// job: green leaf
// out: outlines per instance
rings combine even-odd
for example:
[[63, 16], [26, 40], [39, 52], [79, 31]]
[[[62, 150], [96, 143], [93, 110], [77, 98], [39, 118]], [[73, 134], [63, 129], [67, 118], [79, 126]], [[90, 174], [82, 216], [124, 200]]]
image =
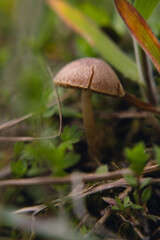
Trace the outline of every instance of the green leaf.
[[67, 150], [71, 150], [72, 151], [73, 150], [72, 139], [71, 140], [65, 141], [58, 145], [56, 149], [60, 149], [58, 150], [63, 152]]
[[35, 167], [38, 165], [40, 167], [44, 165], [42, 164], [53, 161], [54, 155], [53, 155], [55, 147], [52, 142], [51, 140], [43, 140], [41, 141], [35, 142], [32, 144], [27, 144], [23, 150], [21, 155], [21, 159], [27, 160], [31, 165]]
[[14, 4], [14, 0], [7, 1], [5, 0], [1, 0], [0, 3], [0, 7], [1, 11], [8, 15], [11, 14], [11, 13], [13, 9]]
[[0, 66], [3, 67], [6, 65], [10, 57], [11, 53], [11, 52], [8, 46], [6, 47], [2, 46], [4, 47], [0, 49]]
[[83, 236], [88, 234], [88, 229], [86, 225], [82, 224], [82, 226], [80, 228], [80, 232]]
[[92, 57], [96, 57], [97, 55], [97, 53], [94, 48], [92, 48], [90, 44], [83, 38], [79, 36], [78, 35], [75, 39], [75, 47], [76, 55], [77, 53], [78, 57], [82, 58], [80, 57], [88, 57], [88, 56]]
[[114, 211], [120, 210], [120, 208], [116, 206], [112, 206], [112, 210], [116, 210]]
[[146, 188], [142, 193], [142, 199], [143, 203], [147, 202], [151, 197], [152, 193], [152, 188], [150, 187]]
[[68, 126], [65, 126], [62, 133], [61, 134], [61, 139], [64, 141], [70, 141], [70, 143], [77, 143], [80, 139], [81, 135], [82, 137], [82, 132], [78, 130], [77, 126], [75, 125], [71, 126], [72, 127]]
[[98, 5], [94, 5], [94, 4], [93, 0], [91, 3], [85, 1], [78, 5], [79, 8], [88, 16], [96, 22], [101, 26], [107, 26], [109, 24], [110, 20], [109, 14], [106, 12], [104, 8], [102, 8], [100, 4]]
[[130, 186], [135, 187], [136, 187], [138, 182], [137, 183], [137, 178], [132, 175], [126, 174], [124, 177], [126, 181]]
[[151, 15], [157, 5], [160, 1], [160, 0], [136, 0], [134, 5], [135, 7], [142, 16], [144, 19], [148, 19]]
[[56, 110], [55, 106], [53, 107], [51, 107], [46, 110], [43, 115], [44, 118], [49, 118], [54, 114]]
[[148, 21], [148, 23], [152, 30], [156, 36], [159, 36], [160, 22], [160, 14], [159, 16], [160, 9], [160, 5], [159, 3], [154, 12], [154, 14], [152, 14]]
[[116, 196], [115, 199], [117, 204], [121, 211], [122, 210], [123, 212], [124, 208], [124, 207], [120, 199]]
[[97, 174], [101, 174], [109, 172], [108, 171], [108, 166], [105, 164], [106, 165], [102, 165], [99, 167], [98, 168], [96, 171]]
[[139, 196], [138, 196], [139, 194], [136, 189], [133, 194], [135, 202], [138, 203]]
[[[63, 117], [66, 118], [82, 118], [82, 115], [77, 109], [69, 107], [70, 106], [65, 105], [62, 103], [61, 105]], [[60, 115], [59, 114], [59, 108], [56, 104], [56, 106], [54, 106], [54, 114]]]
[[28, 168], [27, 169], [27, 165], [25, 161], [19, 160], [16, 162], [12, 161], [11, 164], [11, 169], [13, 174], [17, 176], [15, 177], [21, 177], [26, 173]]
[[144, 181], [140, 186], [141, 190], [142, 189], [147, 186], [152, 182], [152, 178], [148, 178], [144, 180]]
[[[80, 157], [79, 155], [73, 152], [73, 147], [72, 142], [75, 142], [75, 139], [67, 140], [70, 135], [67, 135], [66, 140], [65, 138], [66, 141], [59, 143], [56, 147], [51, 140], [44, 140], [35, 142], [32, 144], [27, 144], [23, 150], [21, 155], [21, 159], [25, 160], [23, 161], [28, 161], [34, 168], [38, 167], [39, 169], [41, 168], [45, 169], [43, 167], [48, 165], [50, 169], [54, 174], [58, 174], [59, 175], [63, 173], [64, 174], [63, 170], [74, 165], [75, 164], [79, 161]], [[77, 140], [77, 136], [76, 134], [76, 138]]]
[[66, 154], [64, 158], [64, 162], [63, 169], [65, 169], [71, 167], [77, 163], [80, 159], [80, 155], [73, 152], [70, 152]]
[[159, 146], [155, 146], [154, 149], [156, 162], [160, 165], [160, 147]]
[[40, 114], [42, 114], [47, 108], [48, 98], [51, 91], [51, 89], [46, 89], [45, 80], [44, 82], [45, 74], [45, 70], [44, 61], [42, 64], [41, 59], [37, 59], [33, 62], [27, 62], [20, 70], [20, 71], [17, 82], [18, 90], [19, 94], [15, 101], [16, 106], [21, 110], [26, 113], [30, 112], [34, 112]]
[[147, 218], [150, 220], [155, 222], [156, 224], [159, 220], [155, 217], [157, 216], [147, 214]]
[[143, 142], [141, 142], [137, 144], [131, 149], [132, 148], [125, 148], [125, 154], [127, 158], [130, 163], [130, 167], [135, 174], [137, 175], [141, 175], [146, 164], [147, 160], [149, 156], [145, 151], [145, 146]]
[[157, 68], [160, 73], [160, 44], [158, 40], [151, 30], [150, 28], [144, 19], [138, 12], [128, 1], [124, 0], [114, 0], [118, 11], [128, 28], [131, 33], [136, 39], [139, 43], [140, 45], [143, 49], [148, 55]]
[[104, 59], [118, 70], [125, 76], [128, 77], [133, 80], [136, 81], [138, 80], [138, 74], [137, 67], [134, 61], [122, 52], [117, 45], [98, 28], [96, 24], [84, 14], [76, 8], [71, 5], [67, 2], [63, 0], [47, 0], [47, 2], [50, 6], [61, 18], [66, 24], [88, 41], [91, 45], [93, 47], [98, 50]]
[[131, 207], [132, 209], [139, 210], [143, 208], [143, 207], [137, 204], [132, 204]]
[[14, 146], [14, 154], [15, 156], [19, 156], [19, 155], [23, 149], [24, 145], [24, 143], [22, 142], [16, 142]]
[[123, 202], [125, 207], [127, 207], [130, 202], [130, 200], [129, 196], [125, 196], [124, 201]]

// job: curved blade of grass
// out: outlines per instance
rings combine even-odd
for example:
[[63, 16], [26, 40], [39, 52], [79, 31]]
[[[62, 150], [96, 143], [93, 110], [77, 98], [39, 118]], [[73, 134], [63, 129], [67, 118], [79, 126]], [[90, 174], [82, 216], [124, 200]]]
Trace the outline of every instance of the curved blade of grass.
[[118, 11], [128, 28], [132, 34], [136, 39], [144, 50], [149, 56], [157, 68], [160, 73], [160, 44], [159, 42], [144, 19], [143, 18], [138, 12], [130, 3], [125, 0], [114, 0]]
[[157, 5], [160, 1], [160, 0], [136, 0], [134, 5], [135, 7], [142, 16], [143, 18], [147, 20], [151, 15]]
[[138, 74], [137, 67], [134, 61], [122, 52], [117, 45], [100, 30], [95, 23], [76, 8], [71, 5], [65, 1], [63, 0], [46, 0], [46, 1], [50, 6], [60, 17], [69, 27], [82, 36], [92, 45], [92, 47], [96, 48], [106, 61], [116, 68], [117, 70], [127, 77], [135, 81], [138, 81]]

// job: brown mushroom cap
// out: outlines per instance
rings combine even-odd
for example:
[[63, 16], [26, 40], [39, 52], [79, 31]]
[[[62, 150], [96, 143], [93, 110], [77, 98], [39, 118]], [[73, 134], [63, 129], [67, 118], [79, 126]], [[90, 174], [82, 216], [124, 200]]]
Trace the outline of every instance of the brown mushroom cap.
[[91, 90], [98, 93], [115, 96], [124, 97], [125, 93], [121, 84], [117, 76], [110, 66], [105, 62], [102, 60], [95, 58], [81, 58], [70, 63], [63, 67], [54, 78], [54, 83], [63, 87], [76, 88], [78, 88], [87, 90]]

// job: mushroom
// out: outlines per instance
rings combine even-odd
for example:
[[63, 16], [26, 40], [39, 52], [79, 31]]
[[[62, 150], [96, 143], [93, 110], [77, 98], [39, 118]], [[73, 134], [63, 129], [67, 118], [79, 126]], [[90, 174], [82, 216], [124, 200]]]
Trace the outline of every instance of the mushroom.
[[82, 112], [84, 124], [85, 131], [89, 147], [89, 151], [94, 159], [98, 161], [99, 153], [99, 149], [97, 138], [97, 132], [96, 130], [91, 99], [92, 92], [113, 96], [122, 97], [125, 95], [123, 88], [116, 74], [108, 64], [102, 60], [95, 58], [81, 58], [70, 63], [63, 67], [54, 78], [54, 84], [67, 88], [74, 88], [82, 90], [81, 98], [82, 106]]

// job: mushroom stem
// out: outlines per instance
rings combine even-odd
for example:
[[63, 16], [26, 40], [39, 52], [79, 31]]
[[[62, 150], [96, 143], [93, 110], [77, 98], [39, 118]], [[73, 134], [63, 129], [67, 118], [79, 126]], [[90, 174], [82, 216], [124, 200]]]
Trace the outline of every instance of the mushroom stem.
[[92, 105], [91, 101], [91, 97], [92, 95], [91, 90], [82, 90], [81, 100], [82, 102], [82, 110], [84, 126], [87, 140], [89, 147], [89, 151], [92, 156], [96, 161], [98, 164], [99, 152], [99, 148], [97, 143], [97, 139], [96, 128], [94, 118]]

